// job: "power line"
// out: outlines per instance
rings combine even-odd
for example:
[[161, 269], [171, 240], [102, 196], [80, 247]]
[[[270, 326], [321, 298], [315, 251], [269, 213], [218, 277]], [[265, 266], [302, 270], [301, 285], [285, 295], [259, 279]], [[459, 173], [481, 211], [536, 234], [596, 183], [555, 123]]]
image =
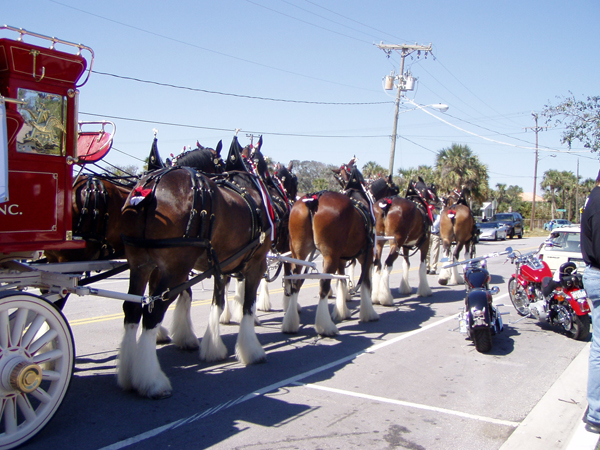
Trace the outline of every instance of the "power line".
[[370, 26], [343, 15], [327, 8], [323, 7], [323, 6], [309, 0], [304, 0], [304, 1], [324, 10], [336, 15], [353, 22], [365, 27], [371, 29], [380, 33], [385, 34], [399, 41], [411, 41], [406, 39], [402, 39]]
[[309, 22], [290, 15], [284, 13], [276, 10], [272, 8], [265, 6], [250, 0], [246, 0], [247, 2], [275, 13], [283, 16], [320, 29], [354, 40], [371, 45], [371, 43], [358, 38], [353, 37], [318, 25]]
[[54, 0], [47, 0], [51, 2], [97, 18], [123, 26], [131, 29], [167, 40], [205, 51], [228, 58], [266, 68], [280, 72], [315, 80], [339, 86], [343, 86], [355, 89], [366, 90], [370, 90], [363, 87], [348, 85], [342, 83], [338, 80], [334, 81], [327, 80], [271, 66], [221, 52], [178, 39], [139, 27], [132, 25], [94, 13]]
[[[234, 133], [236, 129], [232, 128], [219, 128], [177, 123], [156, 121], [152, 120], [130, 118], [118, 116], [103, 115], [85, 112], [79, 112], [80, 115], [83, 115], [95, 117], [101, 117], [109, 119], [121, 120], [135, 122], [186, 128], [207, 130]], [[274, 132], [255, 130], [244, 130], [245, 132], [257, 135], [285, 136], [292, 137], [319, 138], [349, 138], [353, 139], [358, 138], [389, 138], [389, 134], [383, 135], [329, 135], [303, 134]]]
[[272, 98], [229, 93], [217, 91], [212, 91], [204, 89], [182, 86], [166, 83], [140, 79], [140, 78], [124, 76], [92, 70], [93, 73], [100, 75], [108, 76], [121, 79], [160, 86], [205, 93], [226, 96], [259, 100], [267, 101], [293, 103], [304, 104], [327, 105], [342, 105], [346, 106], [367, 105], [373, 105], [388, 104], [393, 102], [388, 101], [380, 102], [328, 102], [310, 101]]

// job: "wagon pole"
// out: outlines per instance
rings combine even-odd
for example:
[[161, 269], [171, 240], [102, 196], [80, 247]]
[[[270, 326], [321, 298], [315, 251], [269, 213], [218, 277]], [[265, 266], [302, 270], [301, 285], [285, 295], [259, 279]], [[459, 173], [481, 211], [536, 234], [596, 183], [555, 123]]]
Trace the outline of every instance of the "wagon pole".
[[405, 57], [416, 51], [420, 54], [421, 51], [427, 52], [431, 52], [432, 48], [430, 43], [428, 46], [418, 45], [417, 44], [411, 45], [404, 44], [400, 45], [388, 45], [381, 43], [376, 46], [383, 50], [389, 57], [392, 51], [395, 50], [400, 52], [401, 59], [400, 74], [394, 78], [398, 80], [397, 91], [397, 95], [395, 101], [395, 112], [393, 126], [393, 130], [391, 138], [391, 145], [389, 165], [389, 173], [393, 176], [394, 163], [397, 134], [397, 127], [399, 111], [399, 106], [402, 95], [402, 93], [408, 90], [412, 90], [412, 86], [407, 86], [407, 81], [404, 76], [404, 65]]

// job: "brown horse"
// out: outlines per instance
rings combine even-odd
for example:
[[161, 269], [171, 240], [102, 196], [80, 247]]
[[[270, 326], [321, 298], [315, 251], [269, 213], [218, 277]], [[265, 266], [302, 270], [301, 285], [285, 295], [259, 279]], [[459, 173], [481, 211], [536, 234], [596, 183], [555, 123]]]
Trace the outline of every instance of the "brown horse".
[[[361, 264], [361, 299], [359, 321], [378, 321], [378, 316], [373, 307], [371, 300], [370, 270], [373, 258], [374, 220], [372, 216], [372, 204], [359, 171], [353, 166], [351, 178], [344, 193], [325, 191], [305, 196], [295, 203], [290, 214], [289, 228], [292, 258], [305, 260], [313, 250], [318, 249], [323, 257], [323, 273], [328, 274], [343, 273], [346, 262], [356, 258]], [[315, 328], [319, 335], [331, 336], [339, 333], [333, 320], [343, 320], [350, 317], [343, 288], [345, 283], [339, 283], [335, 306], [330, 316], [327, 300], [331, 285], [331, 279], [320, 279], [320, 297], [316, 312]], [[294, 280], [285, 280], [284, 305], [285, 313], [281, 330], [286, 333], [296, 333], [299, 327], [298, 294], [304, 279]], [[296, 265], [292, 271], [296, 274], [300, 274], [302, 266]]]
[[[446, 200], [441, 213], [440, 224], [440, 237], [442, 241], [444, 258], [450, 259], [451, 254], [453, 259], [449, 262], [459, 261], [460, 257], [460, 252], [465, 248], [465, 256], [469, 253], [471, 258], [475, 257], [475, 245], [477, 237], [477, 230], [474, 217], [462, 193], [453, 192]], [[450, 269], [442, 269], [437, 282], [442, 285], [452, 285], [461, 284], [464, 282], [458, 272], [457, 265]], [[454, 243], [455, 245], [454, 251], [450, 252]]]
[[407, 191], [406, 198], [398, 197], [387, 197], [375, 203], [376, 226], [377, 236], [390, 236], [394, 238], [390, 243], [390, 251], [385, 263], [386, 268], [382, 269], [381, 258], [385, 240], [378, 240], [373, 273], [373, 301], [385, 306], [393, 306], [393, 298], [389, 284], [389, 278], [394, 262], [399, 255], [399, 249], [403, 249], [403, 274], [399, 288], [400, 294], [408, 294], [413, 293], [408, 281], [408, 275], [410, 266], [409, 257], [411, 252], [420, 251], [419, 284], [417, 296], [431, 296], [432, 292], [426, 277], [426, 258], [429, 247], [430, 233], [432, 222], [432, 208], [439, 202], [434, 185], [428, 187], [419, 176], [419, 182], [415, 184], [411, 182]]
[[[218, 331], [218, 319], [224, 304], [224, 275], [238, 272], [246, 281], [242, 320], [236, 346], [236, 355], [245, 365], [265, 360], [265, 353], [255, 334], [252, 310], [256, 297], [256, 290], [266, 268], [266, 254], [272, 242], [267, 207], [264, 203], [255, 177], [247, 172], [235, 171], [211, 178], [188, 167], [173, 167], [153, 172], [143, 177], [131, 193], [123, 209], [125, 221], [124, 239], [126, 255], [131, 269], [129, 294], [142, 295], [149, 283], [149, 303], [145, 305], [129, 302], [124, 302], [125, 332], [119, 353], [118, 382], [125, 389], [135, 389], [139, 394], [153, 398], [163, 398], [171, 395], [172, 389], [168, 379], [161, 369], [156, 352], [156, 335], [167, 308], [177, 294], [188, 287], [188, 275], [192, 269], [213, 274], [215, 288], [207, 332], [202, 340], [201, 357], [211, 360], [226, 358], [227, 351]], [[227, 163], [234, 170], [241, 159], [239, 142], [234, 137]], [[142, 319], [142, 331], [138, 340], [136, 333]]]

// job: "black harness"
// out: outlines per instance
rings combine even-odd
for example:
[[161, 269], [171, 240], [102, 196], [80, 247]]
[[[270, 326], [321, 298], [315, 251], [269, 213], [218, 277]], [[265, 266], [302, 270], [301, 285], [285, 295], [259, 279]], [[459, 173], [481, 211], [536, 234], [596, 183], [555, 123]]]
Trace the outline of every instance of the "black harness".
[[[137, 204], [141, 205], [154, 195], [158, 185], [163, 176], [173, 170], [185, 170], [189, 175], [192, 183], [193, 197], [193, 203], [184, 235], [177, 238], [154, 239], [140, 238], [122, 235], [123, 242], [127, 245], [142, 248], [168, 248], [190, 246], [206, 249], [210, 268], [187, 282], [164, 292], [158, 297], [167, 301], [197, 283], [211, 276], [221, 276], [221, 269], [245, 254], [248, 254], [243, 260], [232, 272], [239, 271], [252, 257], [255, 251], [264, 240], [264, 234], [269, 230], [262, 227], [262, 211], [248, 191], [248, 187], [253, 186], [252, 175], [244, 172], [232, 172], [215, 175], [211, 179], [220, 187], [235, 192], [244, 200], [249, 209], [252, 221], [250, 242], [235, 253], [224, 260], [219, 261], [211, 242], [215, 217], [211, 210], [214, 203], [214, 192], [211, 188], [205, 175], [189, 167], [177, 166], [163, 169], [149, 175], [143, 184], [137, 187], [138, 192], [145, 194], [144, 199]], [[203, 207], [202, 211], [198, 212], [199, 204]], [[195, 227], [196, 233], [191, 233]], [[199, 224], [194, 227], [195, 221]], [[200, 220], [195, 219], [199, 216]]]
[[[102, 252], [106, 251], [108, 256], [115, 255], [115, 250], [110, 244], [107, 239], [108, 223], [109, 218], [108, 203], [108, 195], [102, 180], [94, 176], [88, 176], [85, 187], [82, 192], [84, 193], [83, 204], [81, 208], [78, 221], [73, 231], [74, 235], [80, 237], [86, 241], [99, 244], [101, 247], [99, 256], [102, 257]], [[86, 221], [92, 224], [92, 228], [87, 231], [83, 225]], [[93, 227], [99, 220], [101, 224], [99, 232], [94, 231], [98, 228]]]

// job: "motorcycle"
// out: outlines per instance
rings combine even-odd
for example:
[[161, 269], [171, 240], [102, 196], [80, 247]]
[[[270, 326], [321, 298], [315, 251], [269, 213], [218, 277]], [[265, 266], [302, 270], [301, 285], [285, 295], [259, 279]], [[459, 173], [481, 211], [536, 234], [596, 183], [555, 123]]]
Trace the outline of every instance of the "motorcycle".
[[496, 285], [490, 289], [489, 284], [491, 276], [487, 268], [487, 259], [511, 253], [513, 248], [509, 248], [502, 252], [496, 252], [486, 255], [450, 264], [443, 267], [447, 268], [462, 265], [466, 289], [465, 304], [459, 316], [459, 331], [472, 340], [478, 352], [483, 353], [489, 352], [492, 348], [492, 336], [503, 331], [503, 323], [501, 315], [508, 313], [500, 313], [498, 309], [502, 304], [494, 305], [492, 297], [500, 291]]
[[[516, 270], [508, 282], [509, 296], [518, 314], [525, 318], [530, 317], [543, 322], [562, 327], [566, 335], [576, 340], [584, 340], [588, 338], [591, 324], [590, 309], [582, 280], [582, 275], [578, 273], [576, 264], [572, 262], [563, 263], [559, 269], [559, 281], [554, 280], [552, 272], [545, 261], [540, 260], [537, 256], [539, 250], [523, 254], [512, 252], [508, 255], [508, 259], [515, 264]], [[552, 245], [551, 241], [546, 241], [546, 245]]]

